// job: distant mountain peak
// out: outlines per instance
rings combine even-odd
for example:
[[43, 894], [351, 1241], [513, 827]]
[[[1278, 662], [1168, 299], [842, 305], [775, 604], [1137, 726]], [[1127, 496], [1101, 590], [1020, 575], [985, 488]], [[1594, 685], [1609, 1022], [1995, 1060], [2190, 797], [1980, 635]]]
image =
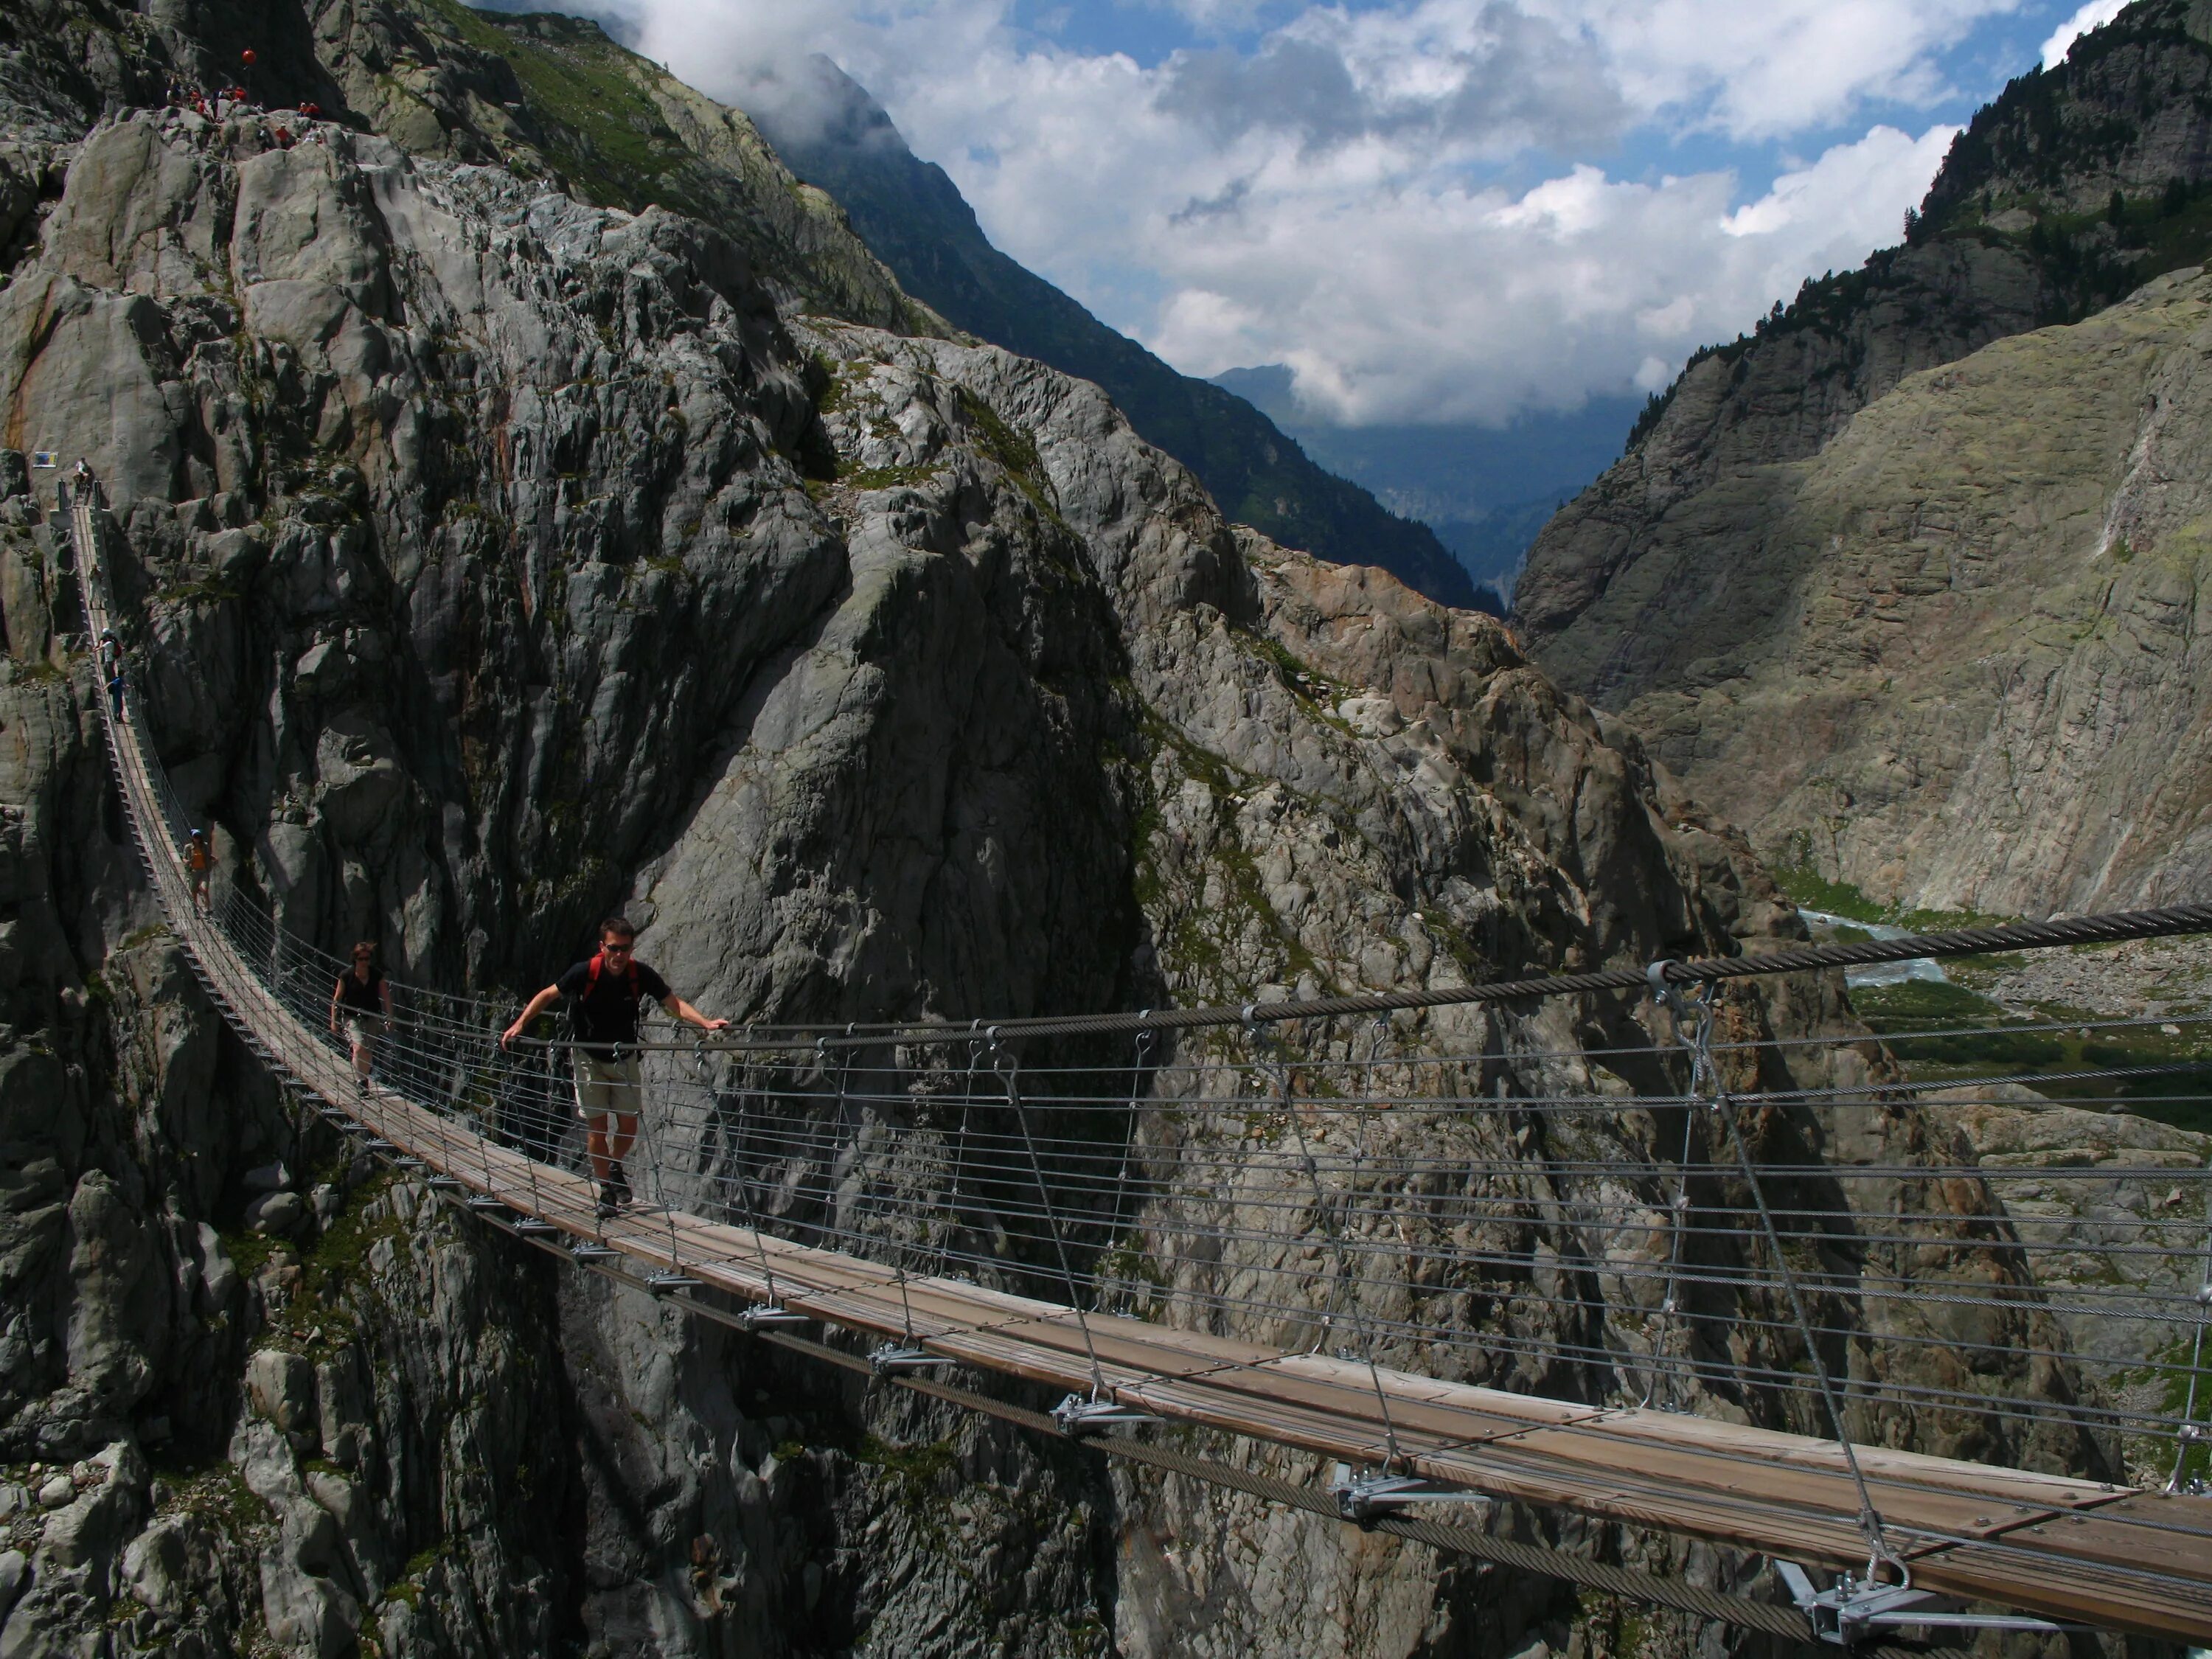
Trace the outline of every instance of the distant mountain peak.
[[1367, 489], [1322, 467], [1253, 404], [1217, 385], [1183, 375], [992, 245], [957, 186], [941, 167], [915, 156], [879, 103], [832, 61], [820, 57], [761, 80], [744, 94], [747, 109], [781, 157], [800, 177], [830, 192], [905, 290], [961, 330], [1101, 386], [1146, 438], [1192, 470], [1230, 519], [1249, 525], [1273, 540], [1337, 562], [1380, 566], [1429, 596], [1459, 606], [1498, 611], [1428, 526], [1391, 512]]

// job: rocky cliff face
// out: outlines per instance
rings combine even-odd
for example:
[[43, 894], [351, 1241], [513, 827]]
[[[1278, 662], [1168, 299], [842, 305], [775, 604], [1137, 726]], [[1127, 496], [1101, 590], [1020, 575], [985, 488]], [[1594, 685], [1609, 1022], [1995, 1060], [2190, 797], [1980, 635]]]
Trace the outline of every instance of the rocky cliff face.
[[[1892, 901], [2037, 911], [2185, 889], [2197, 866], [2185, 843], [2192, 813], [2149, 759], [2176, 728], [2155, 720], [2126, 729], [2118, 703], [2154, 697], [2183, 659], [2160, 645], [2122, 674], [2054, 667], [2106, 622], [2105, 589], [2090, 580], [2123, 476], [2106, 452], [2166, 424], [2137, 356], [2116, 343], [2139, 339], [2148, 312], [2069, 346], [1972, 355], [2026, 331], [2088, 315], [2161, 271], [2194, 269], [2207, 252], [2212, 22], [2181, 0], [2145, 0], [2078, 43], [2063, 64], [2018, 80], [1958, 138], [1904, 246], [1875, 254], [1863, 270], [1814, 283], [1748, 337], [1699, 356], [1646, 416], [1623, 459], [1546, 527], [1516, 593], [1516, 616], [1537, 659], [1565, 684], [1628, 718], [1698, 796], [1747, 826], [1762, 849]], [[1928, 372], [1966, 359], [2020, 373], [2002, 392], [2018, 430], [2001, 435], [1998, 403], [1970, 412], [1939, 395], [1967, 383]], [[1815, 529], [1798, 481], [1844, 477], [1877, 499]], [[2149, 787], [2160, 803], [2100, 829], [2094, 821]], [[1858, 556], [1860, 529], [1899, 556]], [[2016, 439], [2039, 456], [2035, 469], [2006, 464]], [[2045, 506], [2024, 514], [2012, 488]], [[2160, 837], [2176, 861], [2160, 875]], [[2030, 616], [2049, 624], [2000, 633]]]
[[1856, 884], [1881, 902], [2034, 914], [2163, 902], [2203, 890], [2212, 835], [2202, 781], [2206, 736], [2202, 464], [2209, 410], [2200, 370], [2212, 280], [2176, 273], [2085, 323], [2017, 337], [1907, 381], [1863, 411], [1816, 459], [1742, 470], [1664, 522], [1645, 556], [1613, 583], [1601, 614], [1636, 619], [1607, 647], [1606, 668], [1619, 708], [1692, 787], [1786, 860]]
[[[1532, 1651], [1531, 1639], [1678, 1652], [1697, 1632], [1663, 1624], [1628, 1639], [1541, 1586], [1499, 1587], [1399, 1547], [1354, 1553], [1329, 1595], [1306, 1594], [1335, 1528], [1215, 1510], [1172, 1488], [1111, 1486], [1079, 1457], [788, 1367], [542, 1268], [340, 1158], [222, 1033], [149, 909], [106, 787], [65, 554], [19, 459], [33, 444], [87, 455], [105, 480], [133, 676], [172, 775], [216, 828], [221, 874], [325, 945], [374, 936], [401, 975], [479, 988], [541, 983], [606, 908], [631, 906], [653, 960], [704, 1006], [766, 1019], [1048, 1012], [1290, 988], [1402, 984], [1713, 950], [1797, 930], [1736, 836], [1705, 821], [1600, 720], [1526, 664], [1499, 626], [1229, 527], [1189, 473], [1143, 442], [1097, 389], [990, 348], [877, 326], [907, 314], [861, 295], [843, 316], [803, 247], [757, 260], [743, 239], [665, 211], [587, 206], [538, 176], [331, 125], [119, 111], [85, 137], [43, 136], [20, 248], [0, 289], [0, 975], [7, 1030], [0, 1054], [0, 1460], [6, 1655], [68, 1652], [95, 1626], [112, 1652], [1076, 1653], [1173, 1650], [1195, 1628], [1219, 1652]], [[112, 36], [115, 61], [177, 52], [174, 21]], [[1840, 1012], [1819, 993], [1740, 1017], [1808, 1026]], [[368, 27], [361, 6], [297, 19], [302, 43]]]

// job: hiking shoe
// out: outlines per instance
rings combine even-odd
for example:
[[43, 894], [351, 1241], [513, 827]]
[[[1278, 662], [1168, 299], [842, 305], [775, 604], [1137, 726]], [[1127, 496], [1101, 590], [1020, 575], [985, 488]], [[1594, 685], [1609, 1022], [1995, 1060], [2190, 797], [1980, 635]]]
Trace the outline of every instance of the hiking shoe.
[[368, 1078], [357, 1075], [357, 1085], [359, 1092], [365, 1096], [369, 1093], [370, 1083]]
[[619, 1203], [615, 1187], [611, 1182], [601, 1182], [595, 1212], [597, 1218], [603, 1221], [612, 1217], [617, 1212]]
[[608, 1185], [617, 1194], [618, 1201], [626, 1204], [631, 1202], [634, 1196], [623, 1163], [616, 1160], [611, 1166]]

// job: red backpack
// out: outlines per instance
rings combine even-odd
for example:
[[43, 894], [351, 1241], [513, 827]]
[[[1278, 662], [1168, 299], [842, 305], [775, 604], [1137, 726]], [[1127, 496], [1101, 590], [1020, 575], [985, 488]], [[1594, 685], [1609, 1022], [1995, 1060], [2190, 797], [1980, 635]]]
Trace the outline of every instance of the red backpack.
[[[587, 1000], [595, 993], [604, 963], [604, 953], [594, 953], [588, 964], [586, 986], [583, 999]], [[632, 1000], [635, 1001], [641, 994], [637, 965], [633, 957], [627, 969], [626, 975]]]

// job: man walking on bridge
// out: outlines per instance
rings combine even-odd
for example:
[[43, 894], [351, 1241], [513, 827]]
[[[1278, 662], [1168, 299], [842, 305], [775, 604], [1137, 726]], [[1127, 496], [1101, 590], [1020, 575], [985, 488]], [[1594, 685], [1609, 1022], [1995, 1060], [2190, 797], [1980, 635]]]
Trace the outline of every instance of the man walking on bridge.
[[710, 1032], [726, 1028], [728, 1020], [706, 1017], [676, 994], [653, 969], [634, 959], [635, 927], [624, 919], [611, 916], [600, 926], [600, 951], [588, 961], [576, 963], [556, 982], [537, 994], [501, 1038], [502, 1047], [510, 1046], [535, 1018], [557, 1000], [568, 1000], [576, 1044], [574, 1067], [578, 1109], [586, 1128], [587, 1152], [593, 1176], [600, 1186], [597, 1212], [604, 1219], [632, 1197], [623, 1159], [635, 1138], [642, 1090], [638, 1054], [640, 999], [650, 995], [672, 1017]]

